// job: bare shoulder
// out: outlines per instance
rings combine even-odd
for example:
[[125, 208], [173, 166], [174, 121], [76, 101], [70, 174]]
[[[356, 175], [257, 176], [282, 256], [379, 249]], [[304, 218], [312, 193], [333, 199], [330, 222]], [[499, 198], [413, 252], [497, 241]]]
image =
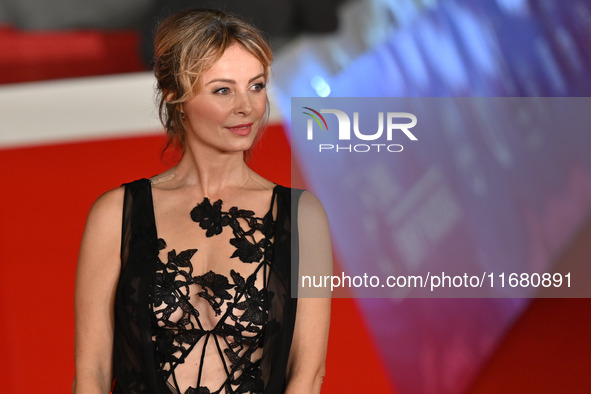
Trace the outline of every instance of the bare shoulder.
[[82, 240], [79, 257], [79, 262], [90, 260], [94, 260], [96, 256], [105, 257], [106, 253], [117, 257], [120, 247], [124, 191], [124, 187], [119, 187], [103, 194], [96, 199], [89, 212]]
[[318, 220], [327, 221], [327, 217], [325, 209], [323, 205], [319, 199], [311, 192], [306, 190], [302, 192], [302, 193], [299, 199], [298, 206], [299, 216], [300, 218], [304, 217], [310, 219], [316, 218]]
[[88, 215], [87, 228], [90, 226], [108, 226], [121, 224], [122, 216], [124, 193], [124, 187], [120, 187], [106, 192], [99, 196], [93, 204]]
[[[299, 238], [300, 268], [300, 275], [330, 275], [332, 272], [332, 251], [328, 217], [322, 204], [318, 198], [312, 193], [308, 191], [303, 191], [298, 204], [298, 212], [297, 219]], [[323, 297], [331, 295], [324, 292], [310, 292], [306, 290], [305, 297]]]
[[116, 279], [119, 273], [120, 263], [121, 230], [124, 188], [118, 188], [102, 194], [94, 203], [90, 210], [81, 242], [76, 273], [76, 297], [77, 313], [84, 313], [85, 308], [80, 306], [89, 303], [93, 304], [93, 297], [99, 297], [106, 298], [105, 294], [112, 294], [115, 287]]
[[99, 196], [94, 203], [92, 209], [107, 210], [107, 211], [122, 207], [123, 205], [124, 187], [122, 186], [108, 191]]

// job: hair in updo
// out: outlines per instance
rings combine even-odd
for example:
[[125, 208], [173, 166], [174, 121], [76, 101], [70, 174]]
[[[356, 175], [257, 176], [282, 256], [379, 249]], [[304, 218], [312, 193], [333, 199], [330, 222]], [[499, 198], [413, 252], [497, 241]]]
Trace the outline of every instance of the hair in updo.
[[166, 146], [175, 145], [184, 150], [186, 142], [186, 132], [182, 117], [182, 104], [193, 97], [201, 88], [201, 77], [223, 54], [226, 49], [233, 44], [238, 44], [260, 61], [264, 68], [265, 78], [269, 76], [272, 54], [270, 47], [259, 30], [250, 24], [220, 10], [197, 8], [176, 13], [160, 23], [155, 35], [155, 58], [154, 71], [157, 82], [159, 109], [159, 116], [168, 136], [168, 142]]

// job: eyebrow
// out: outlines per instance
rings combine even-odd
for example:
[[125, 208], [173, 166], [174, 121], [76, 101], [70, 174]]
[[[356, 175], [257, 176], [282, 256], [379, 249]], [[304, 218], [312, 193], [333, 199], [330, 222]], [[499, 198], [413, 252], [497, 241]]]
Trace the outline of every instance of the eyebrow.
[[[222, 82], [236, 84], [236, 81], [231, 79], [214, 79], [205, 84], [208, 85], [215, 82]], [[252, 78], [247, 82], [250, 83], [261, 77], [264, 77], [264, 73], [262, 73]]]

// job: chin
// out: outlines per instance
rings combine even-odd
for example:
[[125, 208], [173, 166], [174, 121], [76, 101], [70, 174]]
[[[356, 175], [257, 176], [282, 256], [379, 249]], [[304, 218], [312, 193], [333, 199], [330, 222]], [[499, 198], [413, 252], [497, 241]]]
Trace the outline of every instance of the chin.
[[243, 153], [251, 149], [252, 146], [253, 148], [253, 143], [254, 142], [250, 141], [247, 143], [237, 144], [233, 146], [228, 148], [226, 151], [229, 152], [239, 152]]

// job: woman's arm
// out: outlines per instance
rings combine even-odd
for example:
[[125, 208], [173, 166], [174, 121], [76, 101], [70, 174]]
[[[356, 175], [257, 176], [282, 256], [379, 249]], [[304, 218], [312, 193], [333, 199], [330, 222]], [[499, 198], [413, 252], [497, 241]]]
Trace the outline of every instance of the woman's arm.
[[[330, 289], [306, 289], [300, 288], [293, 339], [287, 369], [287, 385], [286, 394], [319, 393], [325, 372], [325, 364], [330, 318]], [[305, 275], [332, 275], [332, 251], [327, 216], [319, 200], [312, 194], [308, 192], [302, 192], [298, 207], [298, 223], [300, 276]]]
[[112, 351], [114, 324], [114, 306], [115, 292], [120, 270], [120, 254], [123, 199], [123, 188], [110, 191], [99, 197], [90, 210], [81, 244], [76, 275], [75, 302], [75, 364], [76, 370], [71, 393], [78, 394], [110, 393], [112, 378]]

